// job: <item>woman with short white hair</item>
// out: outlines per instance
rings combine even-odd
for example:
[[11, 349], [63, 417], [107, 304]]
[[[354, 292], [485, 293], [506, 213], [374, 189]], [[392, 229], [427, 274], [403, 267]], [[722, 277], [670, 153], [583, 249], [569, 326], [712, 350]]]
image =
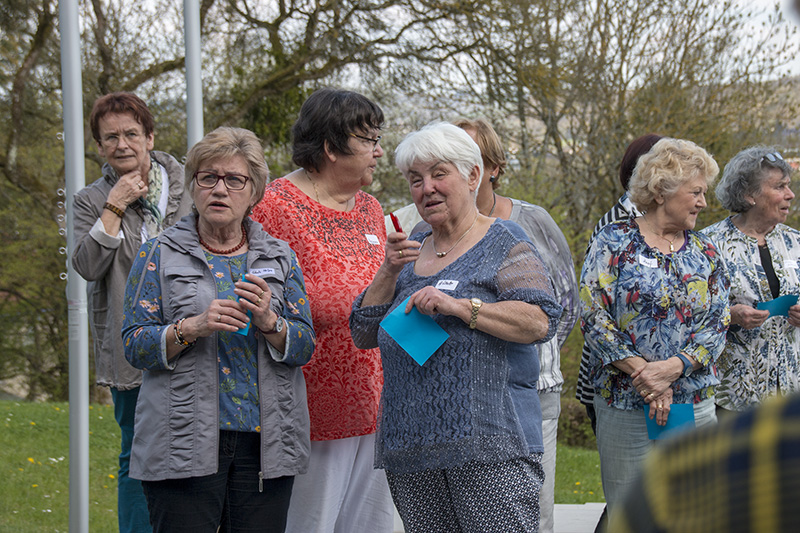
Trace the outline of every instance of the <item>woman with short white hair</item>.
[[[399, 231], [388, 235], [385, 258], [370, 287], [354, 302], [350, 322], [354, 342], [362, 348], [380, 347], [384, 376], [376, 451], [376, 467], [385, 469], [392, 495], [407, 532], [430, 531], [537, 531], [539, 519], [538, 494], [543, 482], [541, 412], [536, 388], [514, 388], [511, 381], [537, 382], [539, 367], [535, 343], [546, 342], [554, 335], [562, 309], [555, 301], [547, 270], [522, 229], [512, 222], [486, 217], [478, 212], [475, 196], [484, 171], [480, 149], [464, 130], [451, 124], [435, 123], [407, 136], [397, 148], [396, 163], [408, 180], [413, 201], [430, 228], [409, 238]], [[450, 336], [421, 366], [379, 325], [384, 317], [401, 305], [407, 314], [413, 308], [430, 317]], [[521, 417], [530, 417], [537, 423], [521, 424]]]

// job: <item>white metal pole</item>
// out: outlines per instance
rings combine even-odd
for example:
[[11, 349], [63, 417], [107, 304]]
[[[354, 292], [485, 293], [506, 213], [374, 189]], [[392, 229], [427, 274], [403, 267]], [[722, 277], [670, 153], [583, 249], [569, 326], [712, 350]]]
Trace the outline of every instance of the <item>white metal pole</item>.
[[200, 0], [184, 0], [184, 27], [185, 49], [185, 62], [187, 93], [187, 150], [191, 148], [195, 143], [202, 139], [204, 131], [202, 80], [201, 43], [200, 18]]
[[86, 283], [72, 268], [71, 259], [74, 248], [73, 213], [73, 195], [85, 186], [82, 81], [78, 0], [59, 0], [59, 18], [61, 38], [62, 101], [63, 111], [66, 197], [67, 215], [66, 223], [67, 235], [67, 291], [69, 335], [69, 423], [70, 427], [69, 446], [69, 530], [73, 533], [89, 533], [89, 414], [88, 325]]

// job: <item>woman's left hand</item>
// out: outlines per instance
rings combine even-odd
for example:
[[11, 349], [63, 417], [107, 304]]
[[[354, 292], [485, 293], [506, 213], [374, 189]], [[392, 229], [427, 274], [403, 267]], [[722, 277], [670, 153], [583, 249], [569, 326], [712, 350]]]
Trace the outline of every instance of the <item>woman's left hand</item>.
[[442, 314], [447, 315], [453, 315], [457, 313], [458, 307], [457, 300], [437, 289], [431, 286], [427, 286], [410, 295], [405, 311], [407, 313], [411, 311], [412, 307], [416, 307], [419, 312], [426, 315]]
[[245, 275], [245, 281], [236, 281], [234, 292], [240, 297], [239, 302], [245, 309], [252, 312], [252, 324], [262, 331], [269, 331], [273, 329], [278, 319], [278, 315], [272, 311], [270, 306], [271, 298], [271, 291], [266, 281], [260, 277], [249, 273]]
[[795, 327], [800, 327], [800, 304], [793, 306], [789, 308], [788, 313], [788, 320], [789, 324]]
[[648, 402], [650, 406], [649, 417], [651, 420], [655, 416], [657, 424], [661, 426], [666, 425], [672, 402], [673, 392], [671, 388], [667, 388], [662, 394], [654, 398]]
[[649, 403], [653, 398], [657, 397], [666, 391], [674, 381], [680, 377], [682, 367], [678, 370], [676, 364], [669, 359], [661, 361], [652, 361], [631, 373], [633, 380], [633, 384], [639, 394]]

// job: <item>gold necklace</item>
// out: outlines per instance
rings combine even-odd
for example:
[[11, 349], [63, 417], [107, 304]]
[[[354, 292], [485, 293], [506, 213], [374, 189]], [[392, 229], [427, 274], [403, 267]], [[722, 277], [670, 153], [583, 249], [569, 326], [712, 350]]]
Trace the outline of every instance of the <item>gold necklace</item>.
[[476, 216], [472, 224], [466, 231], [454, 244], [451, 248], [444, 252], [437, 252], [435, 244], [435, 240], [431, 234], [432, 242], [432, 246], [437, 257], [438, 258], [443, 258], [455, 248], [466, 236], [473, 228], [477, 222], [478, 214], [476, 212]]
[[646, 215], [642, 215], [642, 218], [648, 226], [652, 232], [663, 240], [669, 243], [670, 253], [674, 253], [674, 241], [680, 233], [680, 231], [676, 233], [672, 240], [669, 239], [663, 235], [658, 234], [653, 227], [646, 218]]
[[316, 201], [321, 204], [319, 197], [318, 190], [317, 190], [315, 182], [311, 179], [309, 174], [305, 168], [303, 168], [306, 177], [311, 184], [315, 193]]

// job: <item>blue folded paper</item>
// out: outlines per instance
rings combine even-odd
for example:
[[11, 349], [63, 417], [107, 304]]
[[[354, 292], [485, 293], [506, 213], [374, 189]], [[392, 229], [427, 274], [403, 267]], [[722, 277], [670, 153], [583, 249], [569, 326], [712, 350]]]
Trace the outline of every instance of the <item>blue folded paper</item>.
[[785, 295], [769, 301], [758, 302], [757, 309], [762, 310], [768, 310], [770, 313], [770, 317], [775, 316], [788, 316], [788, 309], [798, 303], [798, 295], [789, 295]]
[[650, 405], [645, 403], [644, 410], [648, 434], [648, 438], [652, 440], [661, 439], [681, 431], [694, 428], [695, 424], [694, 411], [693, 404], [674, 404], [670, 405], [670, 411], [667, 420], [667, 424], [664, 426], [657, 425], [656, 418], [649, 419]]
[[410, 297], [407, 298], [382, 320], [381, 326], [421, 367], [439, 347], [449, 338], [449, 334], [442, 329], [430, 316], [424, 315], [414, 307], [407, 315], [404, 311]]

